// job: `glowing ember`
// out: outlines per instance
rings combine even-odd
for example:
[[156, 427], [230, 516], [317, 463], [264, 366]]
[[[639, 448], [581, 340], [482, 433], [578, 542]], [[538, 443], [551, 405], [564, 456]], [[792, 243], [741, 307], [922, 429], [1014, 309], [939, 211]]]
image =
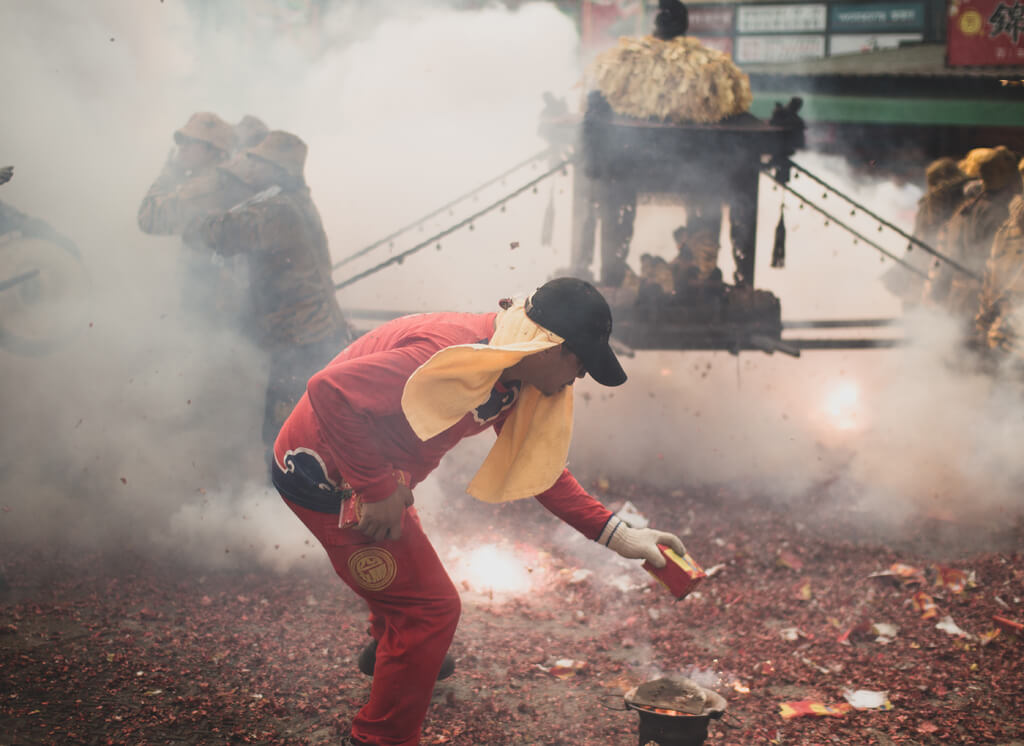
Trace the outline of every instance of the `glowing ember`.
[[859, 387], [852, 381], [843, 381], [833, 385], [826, 395], [824, 405], [824, 411], [833, 426], [840, 430], [853, 430], [861, 424], [858, 420], [860, 397]]
[[456, 583], [481, 592], [489, 592], [515, 595], [527, 593], [532, 588], [532, 579], [524, 559], [508, 548], [492, 544], [487, 544], [459, 553], [458, 566], [452, 574]]

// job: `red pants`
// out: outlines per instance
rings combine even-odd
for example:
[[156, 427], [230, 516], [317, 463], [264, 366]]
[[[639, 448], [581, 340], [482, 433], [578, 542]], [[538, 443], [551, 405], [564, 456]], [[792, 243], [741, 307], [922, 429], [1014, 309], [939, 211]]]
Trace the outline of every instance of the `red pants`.
[[354, 719], [351, 732], [355, 738], [376, 746], [402, 746], [419, 744], [422, 725], [440, 667], [454, 635], [462, 607], [458, 593], [422, 528], [414, 508], [405, 510], [401, 539], [375, 542], [356, 530], [337, 528], [338, 515], [309, 510], [285, 501], [325, 548], [336, 572], [369, 606], [371, 613], [371, 633], [378, 642], [375, 668], [370, 698]]

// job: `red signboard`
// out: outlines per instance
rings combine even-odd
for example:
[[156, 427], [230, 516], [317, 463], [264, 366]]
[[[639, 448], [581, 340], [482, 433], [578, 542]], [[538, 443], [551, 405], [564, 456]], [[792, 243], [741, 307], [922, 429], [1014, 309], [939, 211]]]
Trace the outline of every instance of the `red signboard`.
[[1005, 65], [1024, 66], [1024, 4], [1019, 0], [951, 0], [949, 10], [947, 53], [949, 66], [980, 66]]
[[641, 0], [583, 0], [581, 8], [581, 43], [585, 52], [594, 52], [614, 46], [620, 36], [638, 36], [647, 32], [641, 29], [643, 18], [643, 6]]

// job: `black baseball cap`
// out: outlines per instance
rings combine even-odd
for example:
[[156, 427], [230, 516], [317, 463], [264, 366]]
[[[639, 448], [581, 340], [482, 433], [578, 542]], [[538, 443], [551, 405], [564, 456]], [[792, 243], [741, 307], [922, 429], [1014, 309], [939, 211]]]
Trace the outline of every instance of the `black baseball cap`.
[[597, 288], [582, 279], [563, 277], [551, 280], [538, 288], [526, 303], [526, 315], [537, 324], [563, 338], [567, 347], [579, 357], [587, 373], [600, 384], [607, 386], [619, 386], [628, 379], [609, 343], [612, 327], [612, 317], [609, 305]]

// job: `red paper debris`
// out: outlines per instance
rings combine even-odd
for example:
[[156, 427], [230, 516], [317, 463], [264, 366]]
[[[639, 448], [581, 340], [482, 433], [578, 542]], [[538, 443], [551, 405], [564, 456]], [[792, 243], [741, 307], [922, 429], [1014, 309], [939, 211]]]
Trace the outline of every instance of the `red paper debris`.
[[930, 619], [936, 617], [938, 613], [938, 609], [932, 597], [924, 591], [919, 591], [913, 594], [912, 600], [914, 607], [920, 614], [922, 619]]
[[785, 720], [801, 717], [811, 716], [816, 717], [842, 717], [855, 709], [849, 703], [843, 702], [829, 705], [819, 701], [807, 699], [803, 700], [779, 703], [781, 717]]
[[963, 592], [968, 587], [970, 579], [968, 573], [964, 571], [939, 565], [935, 565], [936, 575], [935, 586], [954, 594], [958, 594]]
[[[919, 525], [895, 547], [884, 546], [872, 529], [841, 513], [815, 520], [818, 505], [740, 497], [729, 490], [688, 485], [677, 493], [607, 475], [607, 493], [640, 506], [653, 527], [681, 533], [696, 558], [726, 568], [680, 604], [668, 593], [649, 591], [637, 564], [623, 573], [617, 557], [566, 540], [565, 528], [530, 501], [485, 506], [464, 495], [465, 475], [456, 471], [444, 484], [449, 504], [420, 515], [437, 548], [500, 540], [530, 549], [531, 589], [522, 595], [462, 593], [462, 616], [450, 651], [457, 661], [455, 676], [436, 684], [421, 743], [466, 746], [485, 744], [636, 744], [638, 714], [599, 706], [622, 698], [623, 691], [663, 674], [689, 676], [726, 696], [730, 718], [711, 722], [708, 745], [801, 744], [1007, 744], [1024, 741], [1024, 724], [1018, 716], [1024, 681], [1016, 637], [994, 623], [993, 614], [1017, 623], [1024, 569], [1020, 554], [993, 546], [948, 557], [985, 579], [975, 592], [944, 595], [942, 603], [965, 629], [1000, 631], [993, 643], [959, 642], [919, 617], [909, 600], [914, 590], [879, 583], [870, 573], [898, 562], [929, 568], [941, 546]], [[298, 543], [308, 557], [300, 561], [287, 537], [298, 521], [278, 534], [257, 533], [242, 541], [228, 533], [194, 556], [150, 556], [143, 545], [155, 526], [139, 524], [138, 541], [91, 552], [72, 542], [55, 550], [8, 530], [0, 548], [0, 719], [5, 734], [19, 743], [221, 743], [287, 746], [341, 742], [369, 692], [370, 680], [355, 668], [367, 639], [366, 605], [340, 583], [324, 553]], [[889, 692], [895, 710], [781, 718], [778, 702], [812, 702], [828, 709], [841, 700], [843, 687]], [[775, 552], [764, 547], [799, 548], [802, 570], [778, 569]], [[872, 619], [897, 624], [901, 631], [885, 646], [875, 643]], [[587, 664], [565, 680], [543, 670], [562, 658]], [[194, 500], [215, 506], [225, 493], [211, 486], [206, 497], [191, 492]], [[814, 588], [810, 602], [793, 598], [798, 583]], [[593, 570], [585, 582], [569, 582], [579, 569]], [[848, 646], [831, 641], [845, 629], [851, 630]], [[789, 627], [801, 631], [794, 641], [779, 633]], [[591, 485], [600, 475], [583, 472], [578, 476]]]
[[992, 620], [1000, 629], [1018, 636], [1024, 635], [1024, 623], [1018, 622], [1005, 617], [994, 615]]
[[792, 552], [785, 550], [780, 550], [777, 556], [777, 563], [782, 566], [798, 571], [803, 568], [803, 561]]

